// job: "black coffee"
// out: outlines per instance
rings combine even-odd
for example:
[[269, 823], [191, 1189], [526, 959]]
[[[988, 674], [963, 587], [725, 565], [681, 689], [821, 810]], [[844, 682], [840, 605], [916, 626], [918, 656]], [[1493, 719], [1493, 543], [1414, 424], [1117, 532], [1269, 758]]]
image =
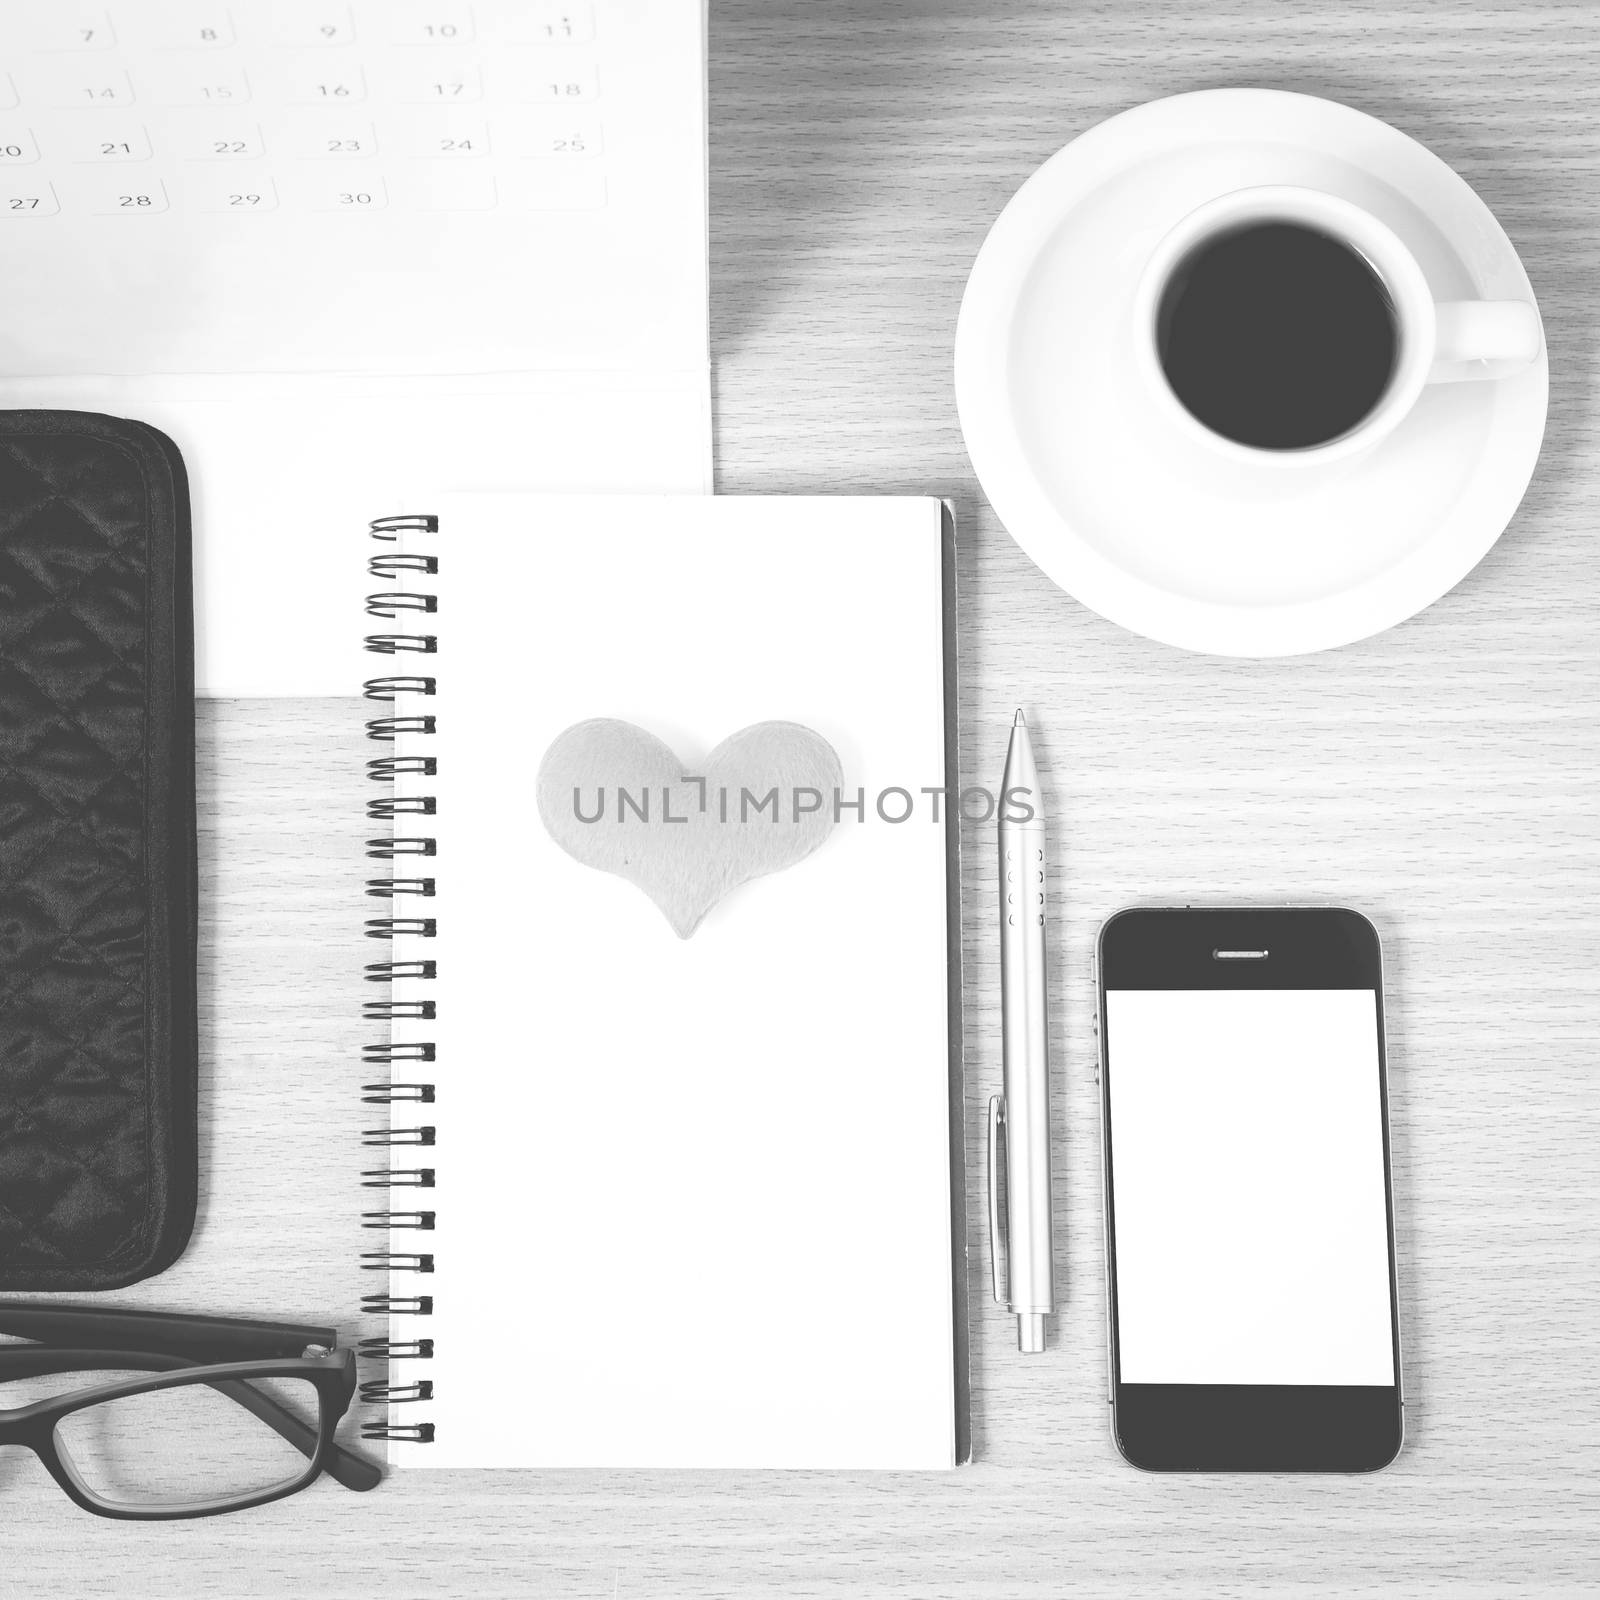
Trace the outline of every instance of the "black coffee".
[[1323, 232], [1292, 222], [1250, 225], [1215, 237], [1198, 246], [1178, 265], [1163, 294], [1157, 316], [1157, 350], [1168, 381], [1181, 402], [1199, 421], [1228, 439], [1257, 448], [1284, 450], [1312, 447], [1336, 439], [1360, 423], [1384, 395], [1395, 365], [1398, 339], [1393, 307], [1382, 281], [1358, 252]]

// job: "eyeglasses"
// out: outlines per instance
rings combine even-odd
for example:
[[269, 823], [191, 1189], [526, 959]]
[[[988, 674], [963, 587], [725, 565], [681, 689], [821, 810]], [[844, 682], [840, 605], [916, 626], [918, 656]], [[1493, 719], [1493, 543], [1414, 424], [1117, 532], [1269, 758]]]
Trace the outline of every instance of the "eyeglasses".
[[27, 1400], [0, 1411], [0, 1444], [30, 1447], [73, 1502], [99, 1516], [138, 1520], [190, 1518], [241, 1510], [292, 1495], [326, 1472], [350, 1490], [369, 1491], [381, 1481], [381, 1468], [335, 1443], [333, 1434], [357, 1387], [355, 1357], [330, 1329], [287, 1324], [68, 1306], [44, 1302], [0, 1302], [0, 1334], [32, 1342], [0, 1345], [0, 1401]]

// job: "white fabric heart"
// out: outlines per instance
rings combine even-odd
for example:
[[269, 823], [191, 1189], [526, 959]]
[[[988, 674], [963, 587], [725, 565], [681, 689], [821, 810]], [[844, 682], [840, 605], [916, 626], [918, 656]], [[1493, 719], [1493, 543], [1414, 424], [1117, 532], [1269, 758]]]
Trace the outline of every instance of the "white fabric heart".
[[628, 879], [654, 900], [680, 937], [688, 938], [718, 902], [744, 882], [789, 868], [816, 850], [832, 830], [842, 771], [837, 754], [824, 738], [799, 723], [777, 721], [754, 724], [727, 737], [700, 764], [684, 764], [666, 743], [633, 724], [613, 719], [592, 719], [567, 728], [547, 749], [537, 775], [537, 801], [542, 822], [557, 844], [581, 863]]

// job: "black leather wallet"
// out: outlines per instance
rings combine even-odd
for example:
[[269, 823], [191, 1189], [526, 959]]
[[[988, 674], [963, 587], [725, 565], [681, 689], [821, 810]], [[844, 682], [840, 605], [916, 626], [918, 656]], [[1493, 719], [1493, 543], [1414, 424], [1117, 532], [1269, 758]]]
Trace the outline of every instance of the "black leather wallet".
[[0, 1290], [93, 1290], [121, 1286], [161, 1270], [181, 1254], [193, 1226], [197, 1187], [196, 853], [190, 528], [186, 478], [179, 451], [164, 435], [138, 422], [71, 412], [0, 412]]

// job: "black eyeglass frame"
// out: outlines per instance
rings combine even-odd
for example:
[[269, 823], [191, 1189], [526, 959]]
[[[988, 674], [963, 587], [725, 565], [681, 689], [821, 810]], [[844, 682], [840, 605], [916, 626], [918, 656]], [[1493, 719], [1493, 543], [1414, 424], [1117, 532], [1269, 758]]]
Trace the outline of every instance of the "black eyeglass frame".
[[[19, 1378], [118, 1368], [151, 1373], [151, 1377], [97, 1385], [18, 1408], [0, 1409], [0, 1443], [30, 1448], [73, 1502], [93, 1514], [121, 1520], [180, 1520], [243, 1510], [295, 1494], [325, 1472], [347, 1487], [361, 1493], [380, 1483], [383, 1469], [335, 1442], [334, 1432], [354, 1397], [357, 1382], [355, 1352], [338, 1349], [336, 1330], [312, 1326], [60, 1305], [47, 1302], [0, 1302], [0, 1333], [35, 1342], [0, 1345], [0, 1385]], [[201, 1501], [146, 1505], [106, 1499], [81, 1479], [56, 1437], [56, 1425], [68, 1415], [115, 1399], [203, 1383], [244, 1407], [307, 1457], [301, 1474], [252, 1493]], [[314, 1427], [247, 1380], [293, 1378], [311, 1383], [317, 1394], [317, 1421]]]

